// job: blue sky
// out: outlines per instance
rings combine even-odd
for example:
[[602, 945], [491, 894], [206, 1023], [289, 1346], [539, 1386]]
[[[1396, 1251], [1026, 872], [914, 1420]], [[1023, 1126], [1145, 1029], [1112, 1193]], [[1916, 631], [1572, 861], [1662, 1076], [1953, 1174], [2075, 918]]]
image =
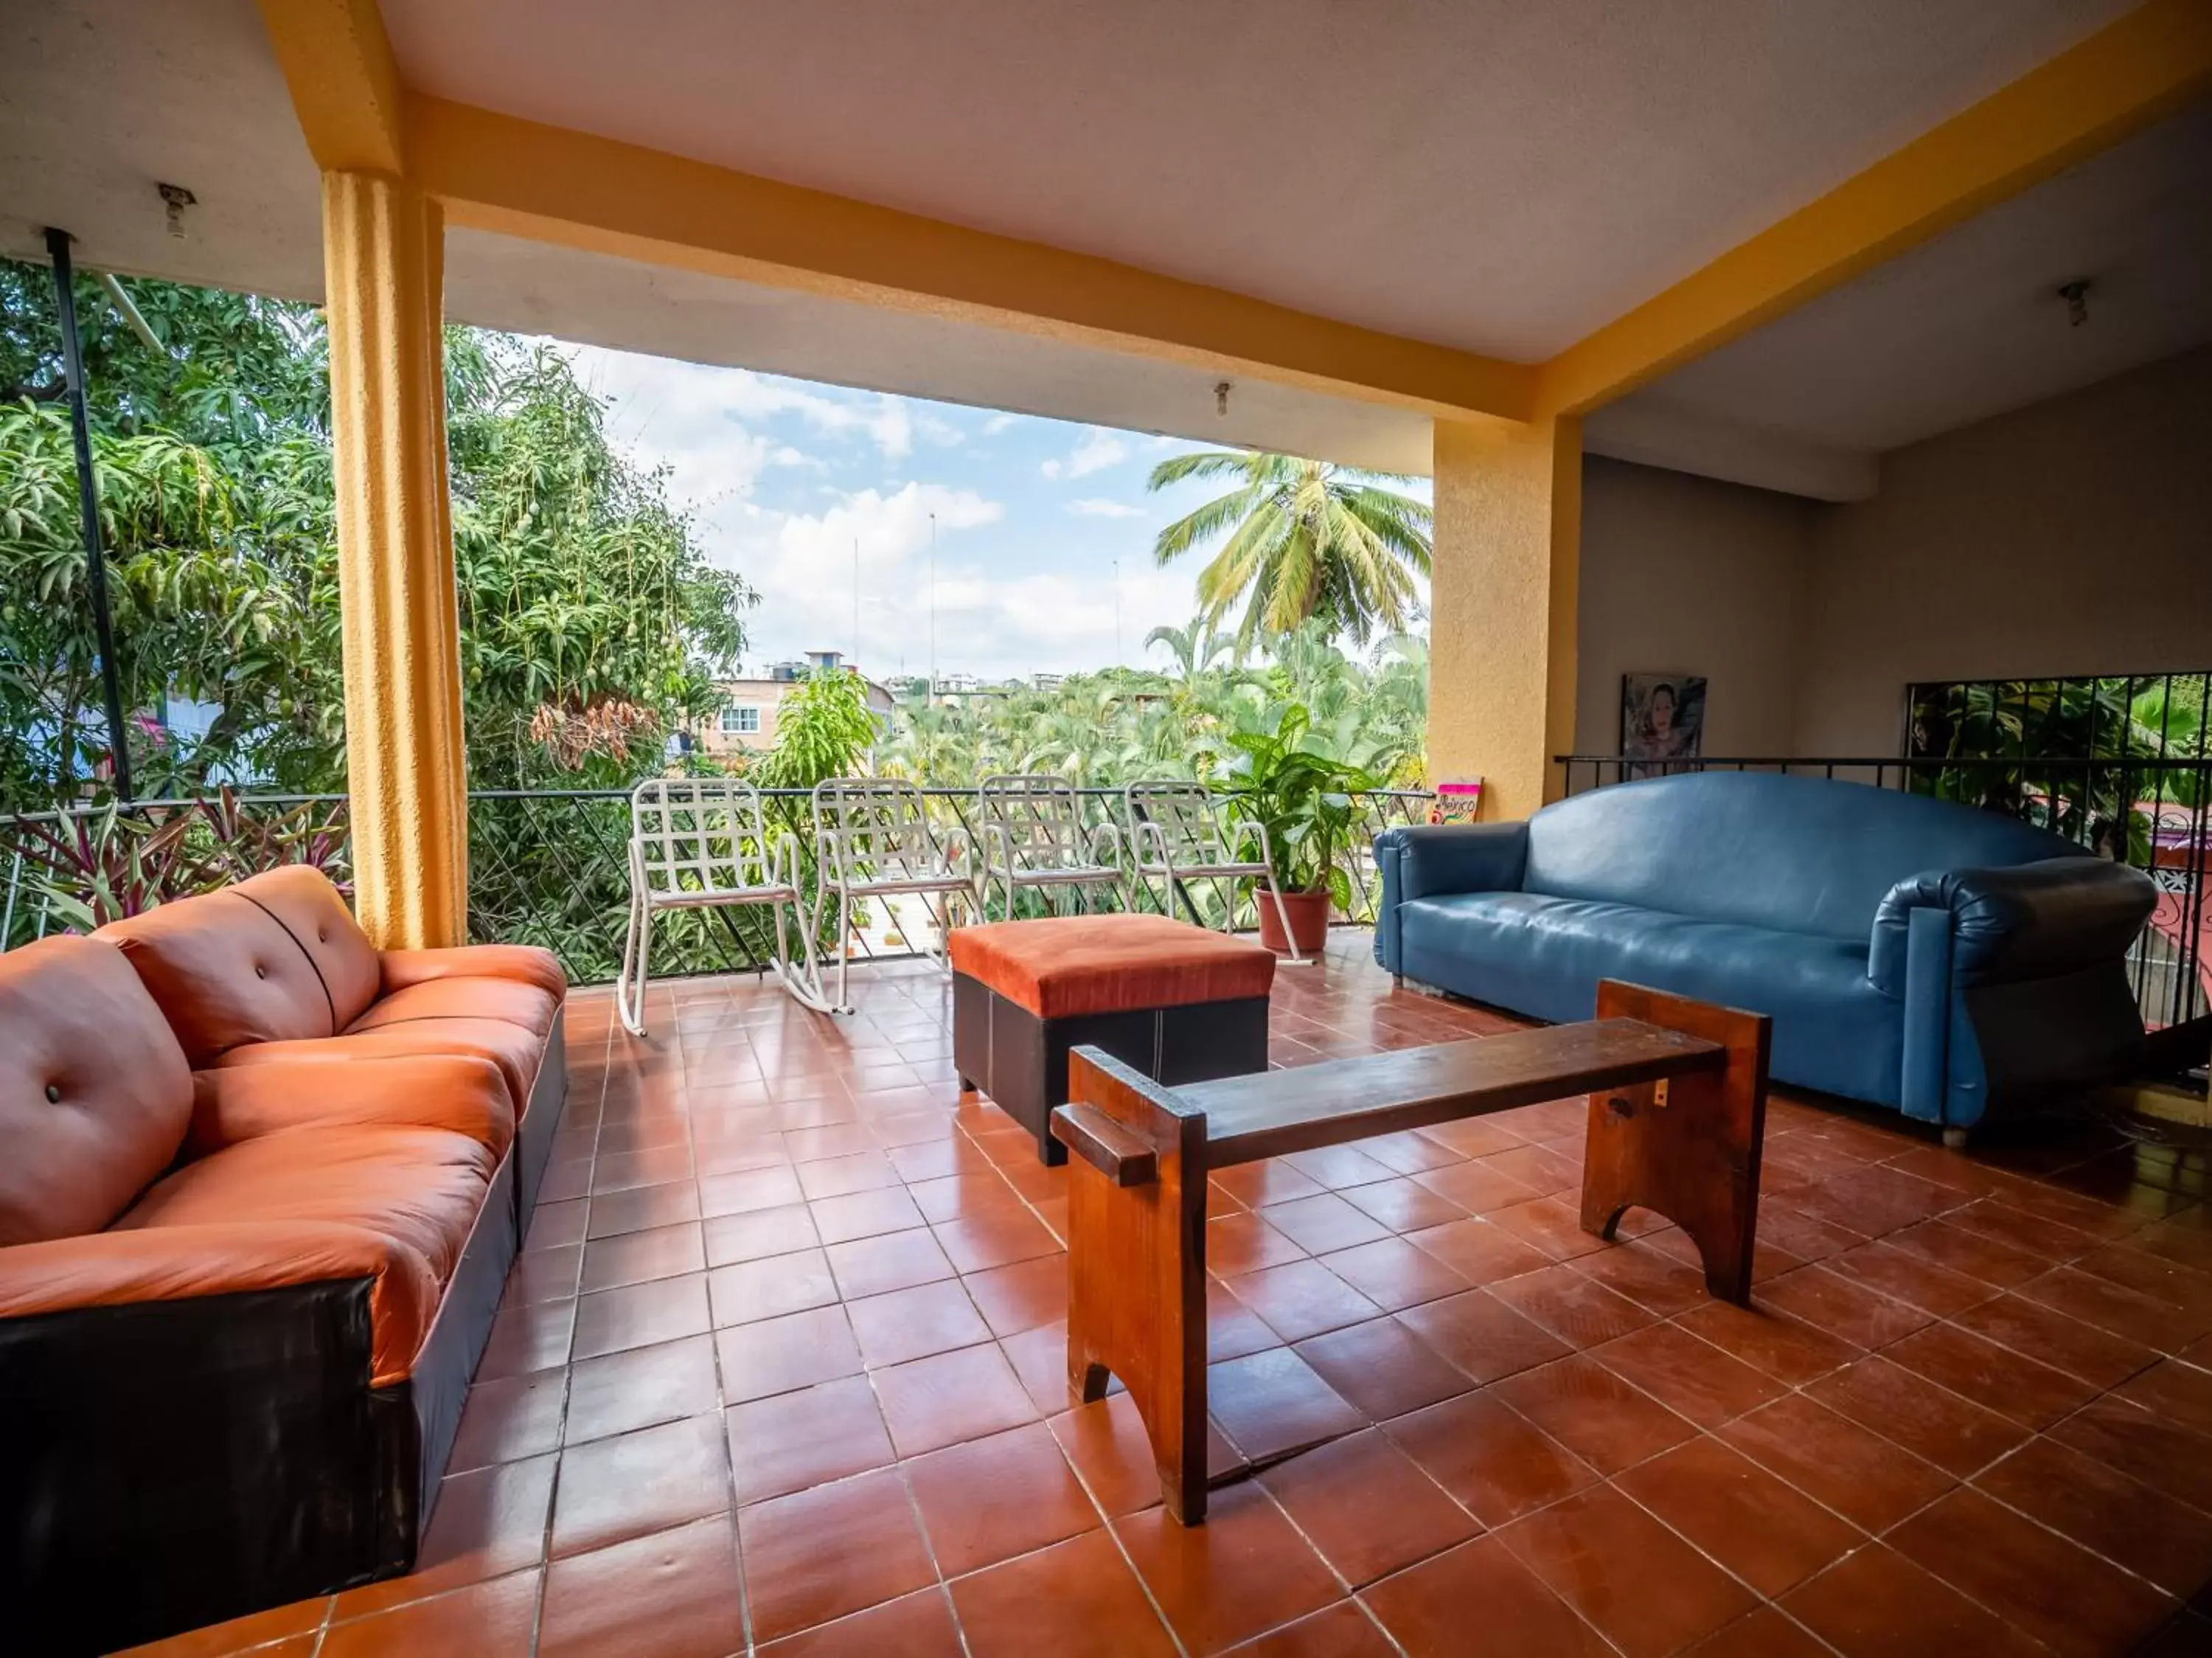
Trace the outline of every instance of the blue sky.
[[750, 620], [749, 667], [823, 647], [853, 651], [855, 539], [860, 545], [860, 665], [874, 676], [927, 671], [930, 648], [930, 515], [936, 516], [936, 657], [939, 672], [1002, 675], [1094, 669], [1115, 661], [1117, 594], [1121, 661], [1140, 664], [1149, 630], [1189, 620], [1201, 553], [1158, 569], [1150, 548], [1160, 527], [1220, 491], [1218, 485], [1191, 485], [1151, 495], [1145, 479], [1160, 459], [1205, 445], [586, 347], [571, 348], [586, 383], [610, 399], [610, 436], [641, 463], [669, 466], [672, 497], [695, 509], [709, 556], [743, 574], [762, 594]]

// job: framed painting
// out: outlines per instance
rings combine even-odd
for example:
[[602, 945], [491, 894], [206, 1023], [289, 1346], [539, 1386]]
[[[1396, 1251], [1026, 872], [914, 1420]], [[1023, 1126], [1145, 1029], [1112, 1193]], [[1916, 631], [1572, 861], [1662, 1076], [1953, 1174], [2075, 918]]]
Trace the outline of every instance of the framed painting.
[[1701, 756], [1707, 681], [1703, 676], [1632, 673], [1623, 674], [1620, 753], [1627, 760], [1647, 763], [1630, 769], [1632, 776], [1658, 775], [1668, 769], [1665, 763], [1697, 759]]

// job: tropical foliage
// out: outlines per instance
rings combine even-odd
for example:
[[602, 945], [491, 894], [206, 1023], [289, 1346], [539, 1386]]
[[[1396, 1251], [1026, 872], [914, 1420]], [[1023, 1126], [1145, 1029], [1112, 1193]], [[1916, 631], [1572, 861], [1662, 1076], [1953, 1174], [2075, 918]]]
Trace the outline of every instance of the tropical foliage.
[[747, 775], [759, 787], [808, 789], [828, 778], [860, 773], [882, 733], [868, 704], [866, 684], [856, 671], [842, 669], [807, 674], [778, 706], [776, 742]]
[[1162, 566], [1218, 539], [1222, 545], [1196, 579], [1203, 620], [1216, 626], [1242, 603], [1234, 637], [1240, 653], [1315, 621], [1364, 645], [1377, 632], [1404, 633], [1419, 616], [1419, 594], [1431, 570], [1432, 515], [1429, 507], [1387, 486], [1407, 479], [1279, 454], [1237, 451], [1201, 451], [1172, 457], [1155, 466], [1147, 484], [1155, 491], [1189, 479], [1231, 479], [1235, 487], [1166, 527], [1157, 538], [1154, 554]]
[[[134, 283], [132, 297], [166, 350], [147, 347], [88, 280], [77, 290], [122, 687], [140, 793], [188, 795], [229, 780], [308, 793], [343, 788], [344, 759], [325, 337], [319, 313], [307, 307], [152, 282]], [[451, 476], [471, 778], [477, 787], [625, 782], [657, 765], [665, 735], [713, 705], [712, 681], [741, 650], [750, 591], [737, 576], [709, 565], [658, 474], [638, 470], [607, 443], [601, 409], [559, 353], [459, 327], [447, 332]], [[94, 786], [107, 748], [49, 272], [0, 261], [0, 799], [19, 809], [72, 801]], [[195, 739], [167, 730], [161, 716], [173, 698], [209, 706], [213, 722]]]
[[1082, 785], [1113, 786], [1139, 779], [1223, 777], [1240, 759], [1239, 735], [1275, 733], [1291, 706], [1306, 711], [1297, 745], [1306, 752], [1345, 764], [1394, 787], [1423, 783], [1428, 660], [1425, 638], [1393, 635], [1364, 657], [1352, 656], [1330, 640], [1326, 624], [1316, 621], [1267, 641], [1267, 655], [1258, 661], [1233, 662], [1231, 644], [1201, 618], [1186, 627], [1154, 629], [1146, 643], [1163, 667], [1074, 675], [1046, 690], [1013, 686], [930, 702], [916, 688], [900, 702], [878, 760], [884, 770], [928, 784], [960, 787], [994, 772], [1054, 772]]
[[[91, 811], [15, 830], [33, 905], [10, 909], [11, 942], [49, 924], [87, 926], [283, 862], [308, 861], [345, 875], [345, 748], [325, 332], [313, 308], [154, 282], [131, 284], [159, 349], [134, 334], [91, 280], [77, 288], [127, 739], [141, 796], [197, 797], [194, 808], [117, 811], [105, 792], [108, 749], [49, 272], [0, 260], [0, 813], [90, 804]], [[448, 442], [470, 783], [472, 927], [480, 934], [550, 945], [583, 979], [609, 976], [625, 909], [626, 804], [611, 793], [662, 767], [665, 738], [708, 715], [745, 639], [746, 583], [708, 563], [660, 475], [634, 466], [608, 443], [603, 410], [559, 352], [458, 327], [446, 333]], [[850, 674], [811, 680], [782, 705], [777, 747], [751, 767], [763, 786], [794, 788], [871, 766], [961, 789], [992, 771], [1055, 771], [1087, 784], [1194, 775], [1249, 789], [1258, 753], [1315, 777], [1419, 782], [1426, 706], [1426, 646], [1407, 633], [1426, 557], [1426, 509], [1350, 475], [1261, 458], [1253, 519], [1230, 536], [1254, 603], [1225, 636], [1226, 600], [1147, 641], [1156, 665], [936, 704], [910, 698], [884, 729]], [[756, 946], [736, 923], [685, 917], [660, 936], [688, 963], [742, 962]], [[1317, 795], [1284, 845], [1310, 880], [1341, 854]], [[242, 805], [234, 787], [316, 797], [300, 806]]]
[[1913, 757], [1956, 763], [1912, 773], [1913, 786], [1923, 792], [2023, 818], [2136, 864], [2148, 862], [2152, 825], [2143, 805], [2162, 798], [2193, 804], [2203, 784], [2198, 772], [2161, 763], [2202, 757], [2209, 683], [2204, 676], [2172, 676], [2147, 689], [2124, 679], [1960, 682], [1924, 688], [1910, 710], [1909, 737]]

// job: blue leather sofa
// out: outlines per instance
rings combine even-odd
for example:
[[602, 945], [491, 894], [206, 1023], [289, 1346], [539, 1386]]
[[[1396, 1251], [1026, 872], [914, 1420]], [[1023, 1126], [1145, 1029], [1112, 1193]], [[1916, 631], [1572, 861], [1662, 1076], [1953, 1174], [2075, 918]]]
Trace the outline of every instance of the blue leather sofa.
[[1681, 774], [1604, 788], [1546, 807], [1526, 822], [1394, 828], [1375, 842], [1382, 890], [1374, 948], [1387, 971], [1444, 991], [1549, 1021], [1591, 1017], [1598, 980], [1612, 977], [1772, 1015], [1771, 1075], [1778, 1081], [1900, 1109], [1908, 1116], [1963, 1132], [1990, 1112], [2125, 1077], [2143, 1039], [2124, 956], [2155, 904], [2154, 886], [2142, 873], [2081, 854], [2071, 842], [2003, 815], [1865, 785], [1771, 774]]

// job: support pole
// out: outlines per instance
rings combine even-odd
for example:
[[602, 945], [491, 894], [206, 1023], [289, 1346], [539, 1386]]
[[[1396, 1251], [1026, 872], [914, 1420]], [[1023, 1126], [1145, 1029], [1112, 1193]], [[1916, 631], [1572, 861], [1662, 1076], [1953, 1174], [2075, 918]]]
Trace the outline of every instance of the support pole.
[[126, 805], [135, 798], [125, 723], [101, 535], [97, 485], [90, 448], [86, 387], [72, 283], [71, 238], [66, 231], [50, 227], [44, 233], [54, 270], [87, 564], [87, 579], [102, 679], [106, 719], [109, 729], [115, 794]]
[[466, 938], [467, 833], [457, 600], [447, 492], [442, 350], [442, 216], [439, 204], [404, 181], [379, 173], [325, 172], [323, 196], [350, 822], [356, 913], [366, 933], [384, 948], [456, 946]]

